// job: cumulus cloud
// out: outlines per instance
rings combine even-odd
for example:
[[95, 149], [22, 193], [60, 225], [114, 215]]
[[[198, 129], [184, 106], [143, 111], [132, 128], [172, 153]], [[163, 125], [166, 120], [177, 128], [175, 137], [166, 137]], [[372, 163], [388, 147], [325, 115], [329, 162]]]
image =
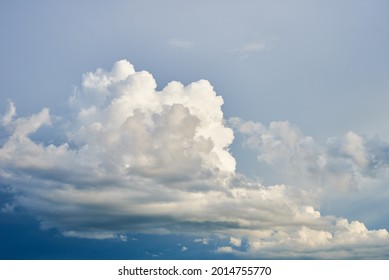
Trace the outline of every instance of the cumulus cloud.
[[289, 182], [292, 180], [300, 185], [304, 185], [310, 188], [320, 188], [329, 190], [346, 191], [363, 186], [362, 182], [376, 177], [380, 174], [385, 173], [389, 162], [389, 143], [383, 142], [377, 137], [370, 138], [351, 131], [341, 138], [329, 138], [326, 143], [316, 143], [312, 137], [304, 135], [299, 128], [286, 121], [271, 122], [268, 127], [258, 122], [244, 121], [238, 118], [231, 118], [230, 122], [232, 127], [245, 137], [244, 142], [246, 146], [258, 152], [257, 160], [278, 169], [283, 170], [284, 180]]
[[[362, 223], [332, 216], [322, 216], [308, 192], [285, 184], [266, 186], [235, 173], [235, 160], [228, 149], [234, 138], [232, 129], [226, 126], [221, 108], [223, 101], [206, 79], [185, 86], [179, 82], [173, 81], [160, 91], [156, 90], [156, 83], [152, 75], [146, 71], [137, 71], [126, 59], [115, 63], [111, 71], [101, 69], [85, 74], [81, 85], [70, 98], [68, 115], [61, 116], [62, 123], [57, 124], [48, 109], [27, 117], [16, 117], [16, 108], [10, 101], [8, 111], [2, 118], [2, 125], [10, 134], [0, 149], [0, 178], [3, 183], [11, 186], [16, 194], [13, 204], [26, 209], [40, 220], [42, 228], [56, 227], [65, 236], [101, 239], [116, 238], [125, 241], [128, 233], [191, 234], [196, 242], [209, 243], [211, 235], [226, 238], [231, 246], [220, 247], [216, 252], [228, 252], [248, 257], [299, 257], [303, 256], [337, 258], [383, 256], [388, 251], [389, 239], [387, 230], [368, 230]], [[364, 139], [351, 133], [342, 141], [332, 141], [327, 150], [323, 151], [308, 137], [286, 123], [273, 123], [269, 129], [258, 123], [245, 123], [235, 118], [232, 122], [247, 138], [247, 144], [259, 151], [259, 159], [270, 163], [287, 161], [298, 163], [304, 173], [321, 168], [338, 180], [338, 174], [327, 165], [333, 161], [346, 169], [357, 166], [360, 174], [370, 174], [367, 170], [380, 169], [386, 165], [387, 148], [383, 142]], [[32, 137], [41, 127], [55, 125], [61, 128], [65, 141], [57, 145], [36, 141]], [[312, 169], [306, 168], [311, 160], [315, 162]], [[242, 248], [242, 239], [247, 240], [247, 248]], [[373, 149], [376, 156], [370, 156]], [[338, 155], [347, 158], [341, 160]]]

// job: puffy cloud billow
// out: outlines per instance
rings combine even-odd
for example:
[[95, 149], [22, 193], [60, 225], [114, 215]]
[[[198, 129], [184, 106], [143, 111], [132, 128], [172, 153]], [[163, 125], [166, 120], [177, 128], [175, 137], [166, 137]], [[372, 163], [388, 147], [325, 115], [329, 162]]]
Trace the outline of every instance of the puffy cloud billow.
[[238, 132], [244, 136], [244, 144], [251, 149], [257, 151], [257, 160], [277, 169], [281, 169], [284, 176], [283, 180], [296, 182], [301, 186], [323, 190], [345, 192], [354, 189], [363, 188], [364, 182], [385, 176], [389, 165], [389, 144], [376, 137], [367, 137], [350, 131], [340, 138], [333, 137], [328, 139], [324, 144], [316, 143], [312, 137], [304, 135], [299, 128], [286, 121], [271, 122], [268, 127], [258, 122], [244, 121], [238, 118], [232, 118], [228, 121]]
[[[368, 230], [363, 223], [320, 214], [309, 190], [282, 184], [268, 187], [235, 172], [235, 160], [228, 149], [234, 138], [233, 131], [224, 122], [222, 109], [223, 99], [217, 95], [209, 82], [204, 79], [185, 86], [178, 82], [172, 82], [159, 92], [151, 73], [136, 70], [127, 60], [115, 62], [111, 72], [100, 69], [83, 76], [82, 83], [70, 99], [68, 115], [53, 116], [48, 109], [26, 117], [17, 117], [15, 105], [10, 101], [7, 112], [1, 118], [2, 130], [7, 131], [0, 147], [0, 178], [3, 185], [11, 186], [14, 197], [13, 204], [4, 205], [2, 209], [9, 212], [18, 207], [22, 207], [34, 215], [41, 223], [42, 229], [56, 227], [63, 235], [88, 238], [124, 238], [129, 233], [187, 234], [207, 245], [215, 235], [230, 241], [228, 246], [220, 247], [215, 252], [229, 252], [244, 257], [297, 258], [301, 257], [324, 258], [386, 258], [389, 247], [389, 235], [386, 229]], [[377, 139], [367, 139], [351, 132], [343, 139], [332, 140], [324, 150], [287, 123], [274, 123], [268, 129], [257, 123], [246, 123], [236, 119], [231, 121], [238, 130], [247, 136], [247, 144], [259, 151], [259, 159], [274, 164], [287, 161], [295, 164], [304, 175], [323, 174], [321, 180], [342, 183], [342, 176], [353, 171], [340, 186], [345, 187], [358, 176], [374, 176], [388, 165], [388, 146]], [[59, 133], [63, 136], [61, 144], [51, 139]], [[44, 127], [49, 128], [44, 135], [35, 136]]]

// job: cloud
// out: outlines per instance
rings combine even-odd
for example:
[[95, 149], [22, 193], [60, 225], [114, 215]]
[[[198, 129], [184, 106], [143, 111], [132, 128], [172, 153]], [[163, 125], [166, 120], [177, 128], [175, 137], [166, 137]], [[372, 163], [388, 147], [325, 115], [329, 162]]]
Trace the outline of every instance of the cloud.
[[234, 251], [232, 247], [228, 246], [224, 246], [222, 247], [218, 247], [216, 251], [218, 253], [233, 253]]
[[304, 135], [299, 128], [286, 121], [271, 122], [268, 127], [258, 122], [244, 121], [238, 118], [231, 118], [230, 123], [238, 132], [244, 136], [244, 145], [258, 152], [257, 159], [261, 162], [283, 171], [284, 181], [293, 181], [301, 186], [304, 185], [310, 188], [320, 188], [331, 191], [346, 191], [363, 186], [364, 181], [376, 178], [386, 172], [389, 162], [389, 143], [383, 142], [377, 137], [370, 138], [351, 131], [341, 138], [329, 138], [325, 144], [316, 143], [312, 137]]
[[172, 39], [168, 41], [168, 45], [174, 48], [183, 49], [188, 49], [193, 47], [194, 43], [190, 41], [177, 39]]
[[239, 238], [234, 237], [230, 237], [230, 244], [236, 247], [240, 247], [242, 242], [243, 241]]
[[0, 123], [4, 126], [8, 125], [12, 120], [13, 118], [16, 114], [16, 110], [15, 105], [11, 102], [13, 101], [8, 100], [8, 108], [7, 112], [3, 116]]
[[268, 42], [262, 41], [253, 41], [240, 46], [240, 47], [231, 50], [231, 52], [238, 54], [243, 58], [246, 58], [256, 53], [259, 53], [271, 50], [273, 48], [272, 47]]
[[14, 213], [15, 211], [15, 203], [14, 205], [13, 200], [14, 194], [12, 188], [9, 187], [0, 183], [0, 213]]
[[193, 242], [200, 243], [204, 245], [208, 245], [210, 241], [208, 238], [197, 238], [193, 240]]
[[256, 42], [252, 43], [249, 43], [243, 46], [242, 45], [241, 52], [246, 53], [261, 51], [268, 49], [268, 47], [265, 43], [261, 42]]
[[[266, 186], [235, 172], [236, 161], [228, 149], [234, 138], [232, 129], [226, 126], [221, 108], [223, 101], [207, 80], [201, 80], [185, 86], [179, 82], [173, 81], [160, 91], [156, 90], [157, 85], [152, 75], [146, 71], [137, 71], [126, 59], [115, 63], [111, 71], [100, 69], [84, 75], [81, 85], [69, 100], [69, 112], [57, 118], [47, 109], [27, 117], [16, 117], [16, 107], [11, 103], [1, 125], [11, 133], [0, 149], [0, 178], [3, 183], [12, 186], [15, 195], [14, 204], [27, 210], [40, 220], [43, 229], [55, 227], [65, 236], [102, 239], [115, 238], [125, 241], [128, 233], [185, 234], [204, 244], [211, 242], [210, 235], [228, 239], [231, 246], [220, 247], [217, 252], [228, 252], [247, 257], [296, 257], [300, 256], [336, 258], [384, 256], [388, 250], [389, 236], [386, 230], [368, 230], [362, 223], [332, 216], [323, 216], [315, 207], [315, 202], [308, 191], [284, 184]], [[327, 150], [323, 151], [309, 138], [287, 123], [273, 123], [269, 129], [258, 123], [244, 122], [236, 118], [232, 122], [247, 138], [247, 144], [259, 151], [259, 159], [270, 164], [283, 161], [302, 162], [299, 166], [305, 172], [315, 172], [307, 168], [310, 161], [315, 162], [313, 170], [329, 163], [348, 169], [355, 166], [364, 171], [382, 169], [386, 164], [386, 144], [377, 140], [367, 140], [352, 133], [342, 141], [332, 141]], [[34, 135], [43, 125], [62, 132], [64, 141], [59, 144], [51, 144], [49, 132], [44, 141], [34, 140]], [[337, 171], [325, 167], [326, 172], [339, 181]], [[243, 240], [247, 240], [247, 248], [240, 248]], [[371, 151], [375, 151], [375, 157], [371, 158]], [[320, 160], [320, 156], [331, 157]]]

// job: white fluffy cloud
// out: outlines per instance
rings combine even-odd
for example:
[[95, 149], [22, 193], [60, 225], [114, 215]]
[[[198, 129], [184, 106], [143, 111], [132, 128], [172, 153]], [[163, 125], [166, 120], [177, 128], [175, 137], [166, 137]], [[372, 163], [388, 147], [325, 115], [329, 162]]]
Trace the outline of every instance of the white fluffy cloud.
[[377, 137], [369, 138], [351, 131], [341, 138], [329, 138], [325, 144], [316, 143], [312, 137], [306, 136], [296, 127], [285, 121], [271, 122], [268, 127], [258, 122], [244, 121], [238, 118], [231, 118], [230, 123], [241, 134], [245, 137], [244, 142], [246, 146], [258, 152], [257, 160], [277, 169], [281, 169], [284, 176], [282, 180], [295, 182], [306, 187], [332, 191], [347, 191], [354, 188], [363, 187], [361, 182], [378, 177], [386, 172], [389, 162], [389, 144], [382, 141]]
[[[101, 69], [85, 74], [81, 86], [70, 99], [69, 115], [61, 116], [61, 124], [46, 108], [34, 115], [16, 118], [16, 107], [10, 102], [8, 112], [3, 116], [1, 125], [10, 132], [0, 149], [0, 178], [2, 183], [11, 185], [15, 194], [15, 204], [28, 210], [40, 220], [43, 228], [55, 227], [65, 235], [89, 238], [119, 238], [125, 241], [125, 234], [134, 232], [164, 234], [173, 233], [190, 234], [203, 243], [211, 242], [210, 235], [225, 236], [232, 246], [220, 247], [217, 252], [230, 252], [247, 257], [356, 257], [382, 257], [388, 251], [389, 237], [385, 229], [375, 231], [369, 230], [361, 223], [331, 216], [323, 216], [317, 210], [309, 192], [285, 185], [264, 186], [235, 172], [235, 158], [227, 151], [234, 138], [232, 130], [225, 125], [221, 108], [224, 100], [215, 93], [209, 81], [202, 80], [185, 86], [178, 82], [171, 82], [161, 91], [156, 91], [156, 83], [151, 74], [145, 71], [136, 71], [128, 61], [123, 60], [116, 63], [110, 72]], [[324, 153], [309, 139], [286, 123], [275, 123], [268, 129], [259, 124], [235, 121], [241, 132], [248, 135], [247, 144], [260, 150], [259, 158], [269, 163], [282, 162], [286, 159], [303, 167], [303, 173], [309, 162], [313, 162], [313, 170], [328, 165], [329, 159], [346, 168], [357, 167], [363, 170], [386, 165], [384, 155], [386, 147], [373, 146], [382, 153], [371, 160], [369, 153], [371, 149], [364, 138], [352, 133]], [[33, 140], [33, 135], [43, 126], [58, 127], [66, 140], [57, 145], [50, 144], [50, 134], [45, 135], [47, 141]], [[343, 153], [348, 160], [338, 162], [338, 157], [327, 159], [330, 152]], [[327, 168], [326, 175], [339, 180], [337, 173]], [[247, 239], [247, 248], [242, 248], [242, 239]]]

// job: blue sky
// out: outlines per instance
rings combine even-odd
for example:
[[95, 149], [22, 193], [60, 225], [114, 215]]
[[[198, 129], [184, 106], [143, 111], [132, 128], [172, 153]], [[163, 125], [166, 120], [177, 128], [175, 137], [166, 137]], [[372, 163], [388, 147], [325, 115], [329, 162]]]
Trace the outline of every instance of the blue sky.
[[389, 101], [389, 63], [388, 2], [374, 1], [188, 1], [55, 1], [3, 1], [0, 5], [1, 64], [0, 103], [0, 218], [1, 258], [265, 258], [386, 258], [389, 244], [388, 198], [389, 130], [387, 105]]

